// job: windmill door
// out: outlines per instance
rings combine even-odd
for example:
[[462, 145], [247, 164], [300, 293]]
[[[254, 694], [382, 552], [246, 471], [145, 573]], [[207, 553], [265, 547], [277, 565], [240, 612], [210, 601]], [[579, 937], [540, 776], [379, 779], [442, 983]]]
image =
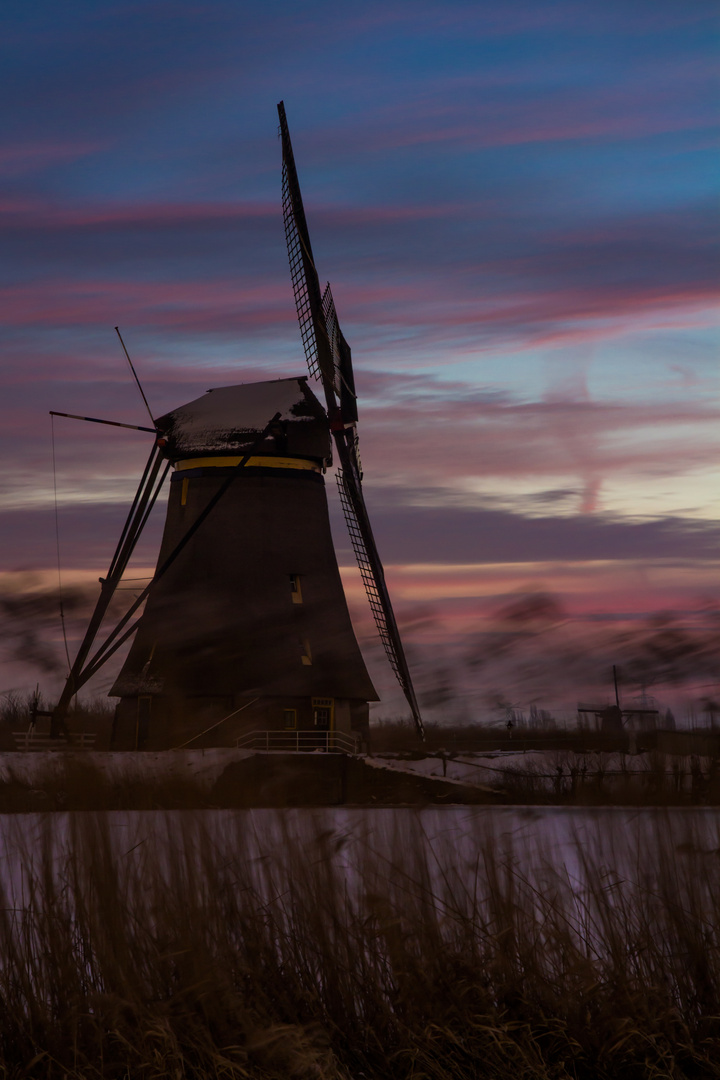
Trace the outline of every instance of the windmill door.
[[152, 696], [139, 696], [137, 703], [137, 712], [135, 745], [135, 749], [142, 749], [148, 739], [152, 705]]
[[313, 697], [312, 701], [314, 728], [319, 731], [329, 731], [333, 730], [334, 724], [334, 698], [327, 698]]

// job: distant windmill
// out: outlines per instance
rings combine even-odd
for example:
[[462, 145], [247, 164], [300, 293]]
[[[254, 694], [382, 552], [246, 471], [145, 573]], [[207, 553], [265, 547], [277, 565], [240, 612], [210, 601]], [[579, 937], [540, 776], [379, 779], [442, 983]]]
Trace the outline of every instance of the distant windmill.
[[[156, 440], [86, 634], [53, 716], [52, 731], [66, 730], [65, 718], [71, 698], [131, 636], [132, 646], [109, 695], [119, 697], [112, 741], [117, 748], [158, 748], [228, 741], [242, 731], [292, 729], [367, 733], [369, 701], [377, 700], [352, 628], [331, 535], [323, 473], [331, 461], [334, 440], [340, 498], [369, 601], [385, 650], [408, 702], [417, 729], [422, 735], [422, 723], [363, 496], [357, 433], [357, 406], [350, 350], [340, 329], [329, 285], [320, 292], [283, 104], [278, 105], [283, 162], [282, 203], [292, 281], [304, 350], [311, 376], [321, 383], [324, 404], [311, 392], [307, 376], [216, 389], [153, 420]], [[154, 578], [99, 647], [90, 654], [106, 611], [170, 467], [172, 472], [165, 528]], [[145, 611], [132, 622], [144, 601]]]
[[620, 703], [617, 670], [614, 664], [612, 668], [615, 700], [615, 705], [593, 705], [578, 703], [578, 714], [592, 714], [601, 731], [608, 733], [622, 731], [629, 719], [639, 717], [657, 717], [659, 711], [653, 708], [633, 707], [622, 709]]

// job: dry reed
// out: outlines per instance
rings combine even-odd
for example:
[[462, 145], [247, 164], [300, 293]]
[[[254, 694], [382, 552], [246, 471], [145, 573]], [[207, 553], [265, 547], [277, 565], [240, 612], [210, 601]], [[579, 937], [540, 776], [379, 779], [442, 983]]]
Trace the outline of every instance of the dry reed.
[[351, 844], [323, 818], [307, 814], [302, 845], [289, 813], [265, 817], [272, 836], [250, 838], [251, 816], [237, 812], [206, 819], [194, 812], [153, 816], [155, 839], [123, 851], [110, 814], [45, 815], [32, 842], [18, 825], [13, 873], [7, 872], [0, 924], [0, 1077], [93, 1078], [320, 1078], [324, 1080], [499, 1078], [530, 1080], [720, 1077], [720, 868], [715, 841], [688, 830], [681, 844], [663, 814], [641, 843], [628, 839], [622, 851], [575, 844], [571, 872], [539, 855], [531, 867], [490, 830], [469, 839], [453, 858], [426, 840], [422, 817], [386, 811], [384, 844], [371, 831]]

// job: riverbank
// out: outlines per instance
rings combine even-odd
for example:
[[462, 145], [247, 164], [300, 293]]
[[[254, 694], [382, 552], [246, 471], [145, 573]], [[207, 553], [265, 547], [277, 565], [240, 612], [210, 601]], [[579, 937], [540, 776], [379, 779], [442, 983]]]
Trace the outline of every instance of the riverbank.
[[58, 750], [0, 754], [0, 813], [96, 810], [206, 809], [359, 806], [489, 805], [632, 806], [720, 806], [720, 758], [653, 752], [632, 755], [598, 752], [496, 750], [485, 753], [411, 752], [359, 755], [319, 751], [292, 753], [213, 748], [205, 750], [149, 752], [117, 752]]

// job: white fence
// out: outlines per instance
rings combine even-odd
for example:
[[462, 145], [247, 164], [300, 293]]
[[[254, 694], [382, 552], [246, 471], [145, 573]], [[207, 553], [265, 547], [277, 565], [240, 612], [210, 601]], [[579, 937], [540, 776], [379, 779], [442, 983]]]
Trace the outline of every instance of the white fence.
[[69, 739], [64, 734], [56, 737], [51, 737], [47, 734], [41, 734], [31, 730], [19, 732], [12, 732], [13, 739], [17, 750], [26, 751], [37, 751], [71, 749], [79, 749], [86, 750], [92, 748], [96, 738], [96, 733], [92, 732], [73, 733]]
[[305, 752], [319, 751], [330, 752], [340, 752], [348, 754], [358, 754], [360, 749], [360, 740], [356, 735], [338, 731], [296, 730], [254, 731], [244, 734], [236, 740], [236, 747], [242, 749], [253, 749], [266, 751]]

